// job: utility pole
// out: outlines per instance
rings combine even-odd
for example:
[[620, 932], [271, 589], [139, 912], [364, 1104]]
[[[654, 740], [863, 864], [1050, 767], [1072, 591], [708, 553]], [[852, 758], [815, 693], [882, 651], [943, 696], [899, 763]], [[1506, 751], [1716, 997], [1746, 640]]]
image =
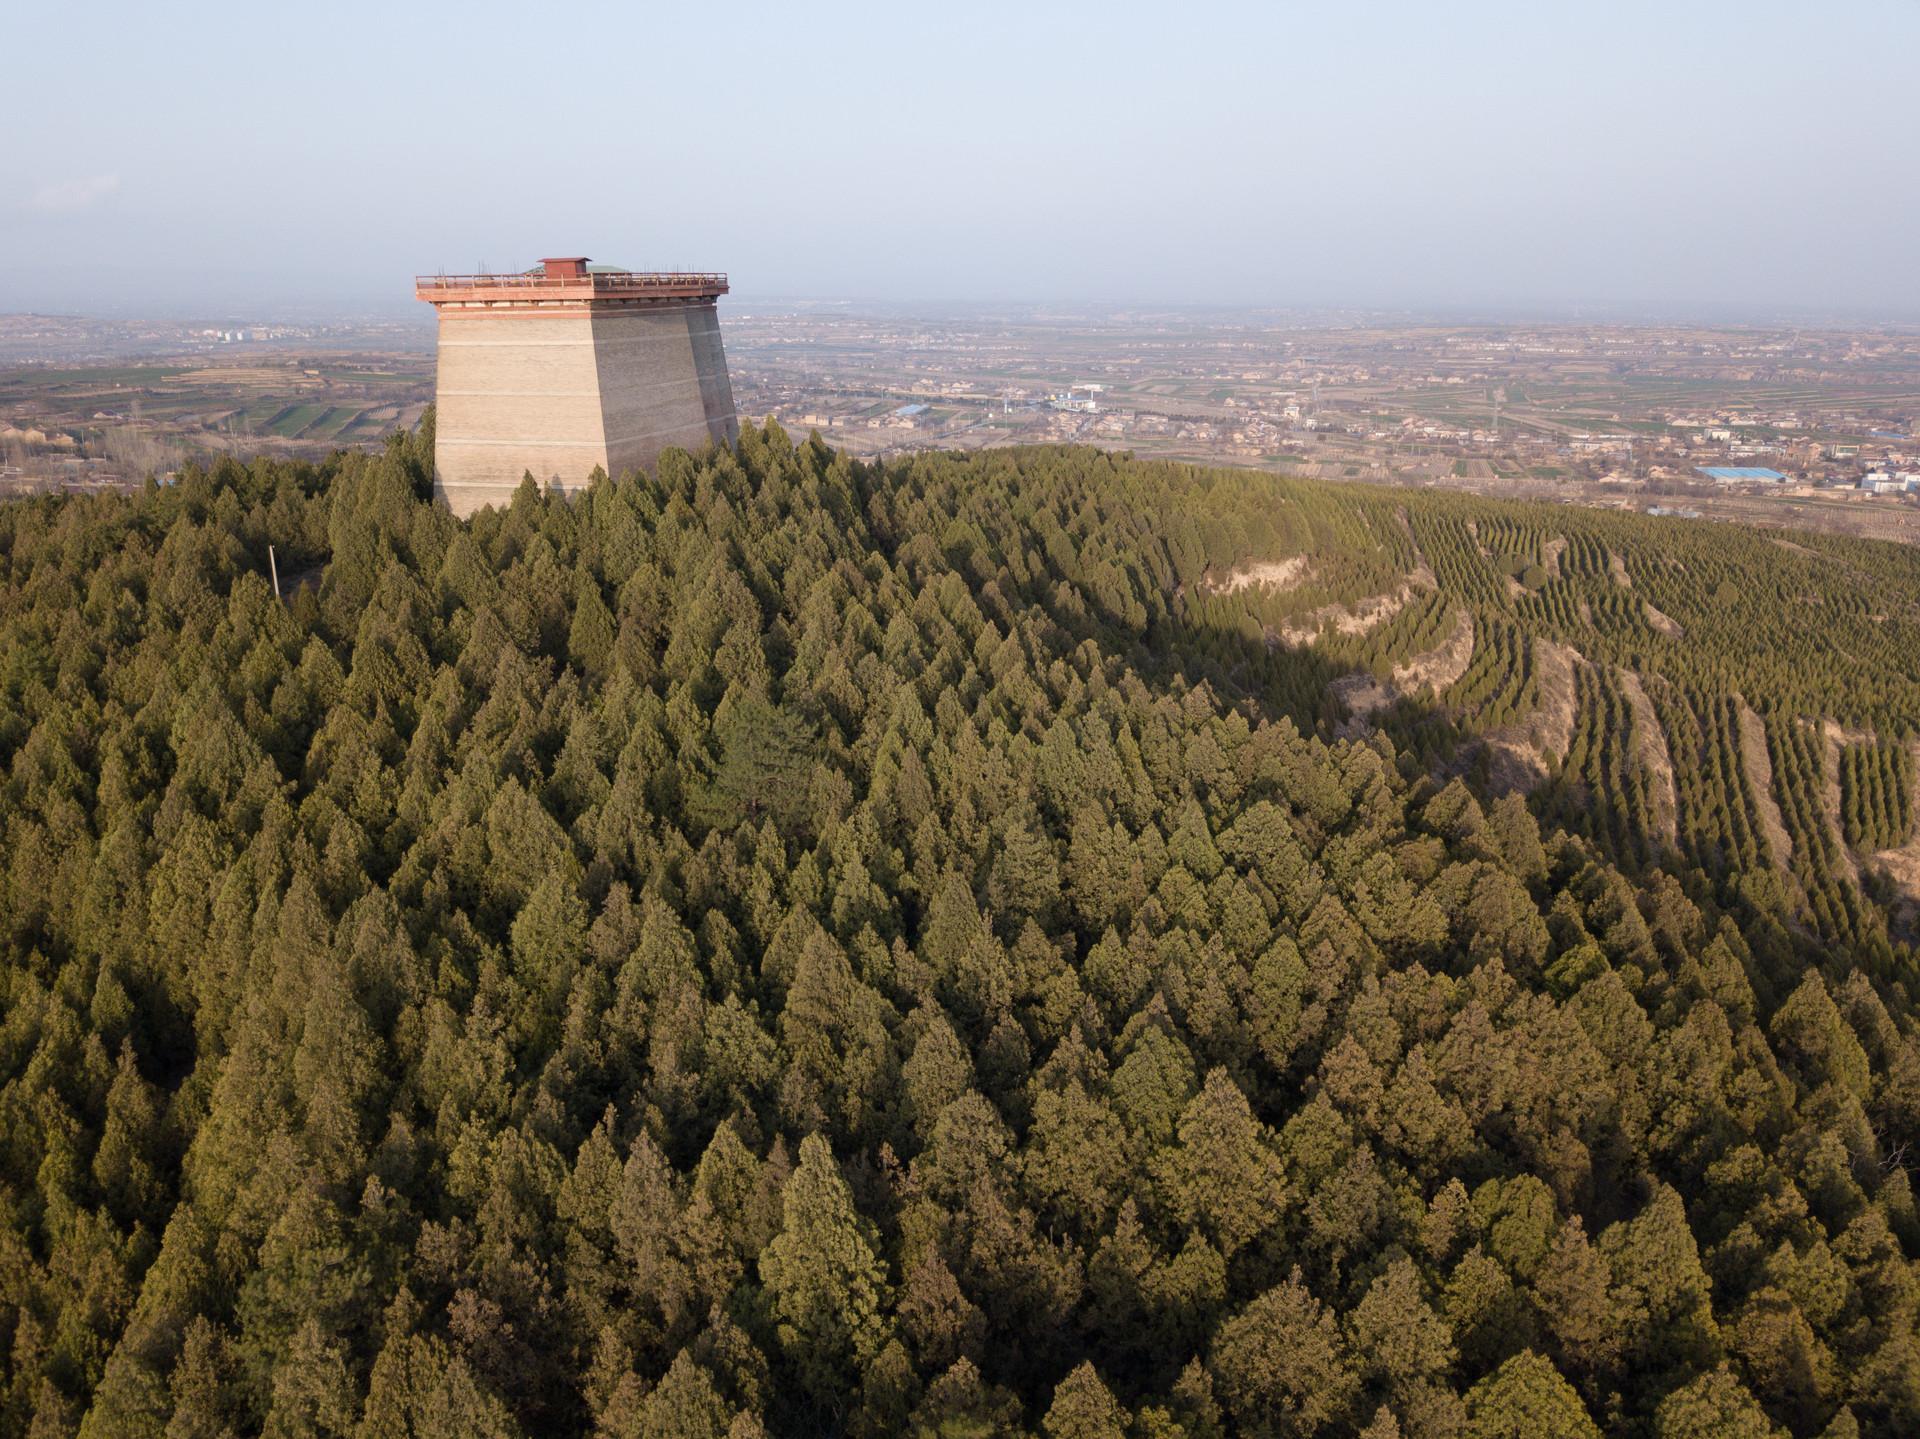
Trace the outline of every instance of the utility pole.
[[274, 552], [274, 548], [270, 543], [269, 550], [270, 567], [274, 592], [276, 600], [282, 598], [277, 574], [277, 560]]

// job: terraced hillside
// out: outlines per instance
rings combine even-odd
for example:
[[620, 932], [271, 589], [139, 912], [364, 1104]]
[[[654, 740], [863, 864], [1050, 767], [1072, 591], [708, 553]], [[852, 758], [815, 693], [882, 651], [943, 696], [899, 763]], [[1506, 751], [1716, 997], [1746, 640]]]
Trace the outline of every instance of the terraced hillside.
[[[1283, 482], [1269, 487], [1283, 520], [1176, 606], [1187, 624], [1261, 631], [1281, 654], [1298, 647], [1373, 679], [1287, 695], [1303, 724], [1351, 722], [1361, 697], [1367, 723], [1391, 736], [1418, 768], [1468, 773], [1494, 788], [1528, 791], [1543, 814], [1598, 843], [1620, 864], [1670, 869], [1725, 896], [1770, 875], [1784, 885], [1791, 914], [1813, 933], [1883, 945], [1915, 899], [1912, 749], [1920, 728], [1920, 558], [1909, 547], [1778, 535], [1625, 514], [1486, 502], [1422, 493], [1388, 496]], [[1471, 616], [1472, 662], [1453, 673], [1458, 646], [1439, 643], [1442, 615]], [[1543, 697], [1539, 677], [1548, 664], [1571, 666], [1573, 683]], [[1404, 679], [1435, 664], [1451, 682], [1436, 690]], [[1764, 738], [1763, 765], [1736, 716], [1745, 710]], [[1783, 816], [1783, 842], [1768, 843], [1764, 815]], [[1234, 508], [1260, 506], [1220, 478]], [[1286, 578], [1242, 585], [1237, 577], [1265, 572]], [[1402, 702], [1382, 706], [1382, 674]]]

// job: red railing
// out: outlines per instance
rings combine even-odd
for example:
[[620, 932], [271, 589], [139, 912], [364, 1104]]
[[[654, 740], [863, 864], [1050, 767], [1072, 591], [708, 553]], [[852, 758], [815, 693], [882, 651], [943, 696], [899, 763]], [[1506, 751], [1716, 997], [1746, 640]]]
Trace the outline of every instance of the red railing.
[[416, 276], [416, 290], [421, 298], [431, 298], [438, 293], [456, 291], [511, 291], [617, 293], [635, 291], [653, 291], [683, 293], [725, 293], [729, 287], [726, 273], [696, 272], [598, 272], [575, 276], [555, 276], [542, 271], [521, 273]]

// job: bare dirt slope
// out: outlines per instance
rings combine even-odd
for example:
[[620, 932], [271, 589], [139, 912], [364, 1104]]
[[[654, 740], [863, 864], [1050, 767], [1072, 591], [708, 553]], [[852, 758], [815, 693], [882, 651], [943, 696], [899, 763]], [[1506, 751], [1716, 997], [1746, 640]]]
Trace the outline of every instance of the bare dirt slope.
[[1271, 637], [1279, 642], [1296, 647], [1310, 643], [1329, 624], [1340, 634], [1357, 634], [1369, 631], [1398, 613], [1412, 597], [1415, 589], [1410, 579], [1394, 592], [1365, 598], [1351, 606], [1335, 603], [1316, 609], [1301, 619], [1287, 622]]
[[1656, 631], [1676, 639], [1683, 637], [1685, 632], [1682, 626], [1649, 602], [1643, 601], [1643, 608], [1648, 622]]
[[1677, 796], [1671, 756], [1666, 737], [1654, 707], [1637, 672], [1625, 669], [1619, 671], [1622, 689], [1633, 711], [1636, 758], [1653, 782], [1655, 797], [1654, 830], [1670, 845], [1677, 843]]
[[1830, 742], [1837, 744], [1871, 744], [1876, 742], [1876, 737], [1871, 731], [1848, 727], [1831, 718], [1827, 718], [1822, 721], [1822, 729]]
[[1792, 843], [1785, 829], [1783, 819], [1774, 796], [1772, 769], [1762, 721], [1741, 696], [1736, 698], [1740, 734], [1742, 762], [1754, 794], [1760, 822], [1778, 869], [1784, 873], [1789, 870], [1792, 858]]
[[1312, 570], [1311, 558], [1303, 555], [1290, 557], [1277, 561], [1255, 562], [1215, 580], [1211, 575], [1202, 577], [1197, 587], [1214, 594], [1229, 595], [1248, 588], [1259, 588], [1282, 592], [1296, 587], [1310, 577]]
[[1575, 718], [1574, 667], [1585, 660], [1575, 648], [1550, 641], [1536, 641], [1535, 649], [1540, 668], [1539, 687], [1540, 695], [1539, 716], [1541, 723], [1538, 730], [1545, 755], [1557, 763], [1564, 755], [1571, 741]]

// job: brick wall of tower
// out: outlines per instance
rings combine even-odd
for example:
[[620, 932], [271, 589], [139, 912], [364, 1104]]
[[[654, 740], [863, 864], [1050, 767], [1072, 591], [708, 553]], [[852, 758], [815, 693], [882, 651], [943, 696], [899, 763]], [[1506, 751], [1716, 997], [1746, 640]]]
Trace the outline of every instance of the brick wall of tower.
[[485, 504], [505, 505], [527, 472], [540, 483], [578, 486], [607, 456], [594, 339], [590, 318], [584, 314], [556, 316], [442, 313], [440, 328], [436, 406], [436, 491], [464, 518]]
[[671, 445], [698, 451], [711, 439], [731, 443], [738, 434], [715, 305], [709, 301], [556, 315], [515, 312], [469, 313], [443, 308], [440, 319], [436, 437], [436, 492], [463, 518], [484, 506], [507, 504], [526, 473], [568, 491], [582, 485], [596, 465], [615, 475], [654, 464], [661, 450]]
[[702, 399], [711, 433], [716, 441], [731, 444], [738, 441], [738, 422], [716, 307], [710, 302], [689, 317], [690, 337], [701, 382]]
[[674, 446], [698, 452], [711, 440], [730, 442], [737, 437], [730, 384], [720, 343], [716, 306], [711, 301], [597, 313], [593, 320], [610, 474], [653, 467], [662, 449]]

